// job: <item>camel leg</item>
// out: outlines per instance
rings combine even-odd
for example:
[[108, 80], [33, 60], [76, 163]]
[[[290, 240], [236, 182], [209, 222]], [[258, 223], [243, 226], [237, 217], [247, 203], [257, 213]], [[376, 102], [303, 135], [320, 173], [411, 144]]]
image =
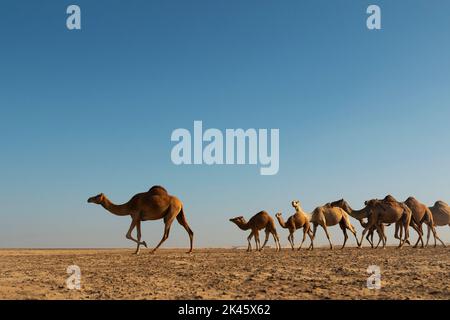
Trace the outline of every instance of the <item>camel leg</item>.
[[375, 249], [377, 249], [382, 241], [383, 241], [383, 244], [385, 244], [385, 241], [384, 241], [386, 238], [384, 231], [384, 225], [382, 224], [380, 224], [379, 227], [381, 230], [381, 234], [380, 232], [377, 228], [377, 232], [378, 234], [379, 240], [376, 246], [375, 245]]
[[298, 249], [299, 250], [300, 250], [306, 238], [306, 234], [308, 233], [308, 228], [309, 228], [308, 226], [304, 226], [303, 229], [303, 236], [302, 241]]
[[379, 240], [376, 246], [375, 245], [375, 249], [377, 249], [382, 241], [383, 241], [383, 239], [381, 235], [379, 235]]
[[273, 231], [271, 232], [275, 242], [276, 250], [277, 252], [281, 251], [281, 247], [280, 243], [279, 238], [276, 232]]
[[387, 240], [387, 236], [385, 234], [384, 229], [384, 225], [381, 230], [382, 230], [382, 234], [380, 236], [382, 240], [383, 245], [382, 248], [384, 249], [386, 248]]
[[384, 228], [381, 223], [381, 225], [377, 224], [376, 226], [375, 224], [375, 229], [377, 232], [380, 239], [375, 249], [378, 248], [379, 244], [380, 244], [380, 240], [384, 241], [383, 242], [383, 246], [382, 248], [384, 249], [386, 244], [386, 240], [385, 242], [386, 237], [384, 232]]
[[180, 212], [176, 217], [179, 224], [184, 227], [188, 234], [190, 239], [190, 250], [187, 252], [190, 253], [193, 251], [193, 238], [194, 234], [187, 222], [183, 209], [181, 209]]
[[265, 240], [262, 247], [261, 246], [260, 250], [264, 250], [263, 249], [267, 243], [270, 235], [270, 231], [266, 229], [265, 232]]
[[[142, 244], [146, 246], [146, 244], [145, 242], [141, 242], [137, 240], [132, 237], [132, 232], [138, 223], [139, 222], [140, 222], [138, 218], [134, 218], [132, 221], [128, 231], [126, 234], [126, 238], [130, 240], [131, 240], [139, 245]], [[140, 234], [140, 231], [139, 232]]]
[[403, 227], [399, 221], [398, 225], [399, 229], [399, 243], [398, 248], [401, 248], [403, 244], [402, 242], [403, 234]]
[[310, 239], [311, 244], [312, 246], [313, 239], [312, 241], [313, 237], [312, 231], [310, 225], [308, 225], [307, 228], [307, 233]]
[[251, 252], [252, 248], [251, 247], [251, 240], [253, 236], [253, 230], [248, 237], [247, 239], [248, 241], [248, 247], [247, 252]]
[[170, 230], [173, 220], [174, 222], [175, 217], [173, 214], [166, 219], [165, 217], [165, 225], [164, 232], [163, 236], [161, 240], [158, 244], [151, 252], [153, 254], [162, 244], [162, 243], [166, 241], [169, 235]]
[[325, 232], [330, 245], [330, 248], [332, 251], [333, 247], [333, 246], [328, 232], [326, 224], [323, 224], [321, 225]]
[[[397, 221], [395, 224], [395, 229], [394, 238], [399, 239], [401, 239], [402, 235], [402, 231], [399, 226], [399, 224]], [[400, 234], [399, 236], [399, 232], [400, 230]]]
[[[138, 255], [140, 251], [141, 239], [141, 221], [139, 220], [136, 225], [137, 233], [137, 242], [138, 240], [137, 247], [135, 253], [136, 254]], [[145, 241], [143, 241], [142, 243], [146, 248], [147, 246], [147, 245]]]
[[403, 231], [402, 226], [400, 222], [396, 222], [395, 227], [395, 232], [394, 237], [397, 239], [399, 239], [399, 243], [398, 247], [400, 247], [402, 244]]
[[137, 242], [138, 240], [137, 247], [135, 253], [137, 255], [139, 254], [140, 250], [141, 231], [140, 228], [140, 221], [136, 224], [137, 234]]
[[360, 242], [358, 248], [361, 248], [362, 246], [363, 241], [365, 233], [366, 234], [368, 230], [367, 226], [363, 231], [362, 233]]
[[257, 230], [255, 230], [253, 231], [256, 245], [256, 251], [261, 251], [260, 242], [259, 235], [259, 231]]
[[294, 235], [295, 230], [292, 230], [291, 233], [291, 242], [292, 240], [291, 244], [292, 250], [295, 250], [295, 246]]
[[373, 241], [371, 241], [371, 234], [373, 237], [373, 233], [372, 230], [368, 230], [370, 231], [367, 233], [366, 239], [370, 244], [373, 249]]
[[405, 234], [403, 241], [400, 241], [400, 244], [398, 248], [401, 249], [403, 247], [404, 243], [406, 243], [409, 238], [409, 229], [410, 221], [406, 220], [405, 219], [402, 223], [402, 224]]
[[424, 242], [422, 236], [423, 235], [422, 224], [417, 224], [415, 222], [410, 224], [410, 226], [417, 232], [418, 236], [418, 237], [417, 241], [413, 247], [413, 248], [417, 248], [417, 247], [420, 241], [422, 244], [422, 249], [424, 246]]
[[374, 238], [375, 230], [373, 230], [371, 234], [371, 238], [370, 242], [373, 249], [374, 242]]
[[428, 229], [427, 232], [427, 238], [426, 247], [428, 247], [430, 236], [430, 232], [431, 234], [430, 230], [430, 226], [428, 224], [427, 229]]
[[288, 240], [291, 246], [292, 250], [294, 250], [294, 244], [293, 235], [291, 232], [288, 237]]
[[359, 246], [358, 238], [357, 237], [356, 231], [353, 226], [347, 218], [344, 225], [346, 229], [350, 230], [350, 232], [354, 235], [357, 246]]
[[343, 249], [344, 248], [348, 238], [347, 231], [347, 229], [345, 225], [340, 225], [341, 228], [344, 235], [344, 241], [342, 247], [339, 249]]
[[[402, 223], [400, 222], [396, 222], [395, 227], [395, 232], [394, 237], [400, 241], [400, 242], [404, 241], [402, 240], [403, 234], [403, 230]], [[411, 245], [410, 241], [408, 239], [404, 242], [407, 243], [409, 245]], [[399, 244], [399, 248], [401, 245], [403, 244]], [[384, 241], [387, 241], [387, 237], [386, 240]]]
[[437, 243], [436, 245], [436, 239], [440, 241], [443, 246], [446, 247], [445, 243], [441, 240], [437, 234], [437, 232], [433, 225], [432, 226], [431, 221], [428, 225], [428, 227], [433, 233], [434, 238], [435, 242], [434, 248], [435, 246], [436, 248]]
[[314, 234], [310, 235], [311, 243], [308, 249], [311, 250], [313, 250], [314, 246], [313, 248], [313, 242], [316, 234], [317, 228], [317, 223], [314, 223], [313, 226], [313, 233]]
[[419, 228], [418, 228], [420, 233], [421, 243], [421, 248], [424, 248], [425, 243], [424, 238], [424, 234], [422, 226], [422, 224], [420, 224]]
[[368, 222], [365, 228], [362, 233], [360, 242], [359, 243], [358, 248], [361, 248], [362, 246], [363, 241], [364, 237], [368, 231], [369, 231], [371, 227], [372, 229], [373, 223], [374, 222]]

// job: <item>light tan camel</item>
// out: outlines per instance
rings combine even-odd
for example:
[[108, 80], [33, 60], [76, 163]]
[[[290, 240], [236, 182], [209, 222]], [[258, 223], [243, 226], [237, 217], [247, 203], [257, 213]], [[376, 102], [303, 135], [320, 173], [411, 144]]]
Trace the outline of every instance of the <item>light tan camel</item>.
[[[432, 214], [434, 223], [434, 226], [446, 226], [446, 225], [450, 226], [450, 206], [446, 203], [442, 201], [436, 201], [434, 205], [435, 206], [429, 207], [429, 208]], [[426, 246], [427, 245], [428, 247], [428, 244], [430, 236], [430, 227], [428, 227], [427, 238]], [[436, 246], [436, 238], [435, 241], [435, 245], [433, 246]]]
[[[433, 217], [435, 226], [446, 226], [446, 225], [450, 226], [450, 206], [446, 203], [442, 201], [436, 201], [434, 205], [434, 206], [428, 208], [431, 210]], [[428, 229], [427, 238], [427, 245], [428, 245], [430, 233], [430, 229]], [[436, 243], [435, 241], [435, 245], [436, 247]]]
[[[186, 220], [182, 202], [174, 196], [168, 194], [166, 190], [160, 186], [153, 186], [148, 192], [140, 193], [133, 196], [127, 203], [119, 205], [114, 204], [102, 193], [88, 199], [88, 203], [93, 203], [102, 205], [105, 209], [114, 214], [120, 216], [131, 216], [132, 221], [129, 229], [125, 237], [137, 243], [137, 248], [134, 254], [139, 254], [141, 244], [147, 247], [145, 241], [141, 241], [141, 221], [164, 219], [165, 226], [164, 230], [164, 234], [161, 240], [158, 244], [150, 253], [154, 253], [168, 237], [171, 225], [176, 218], [180, 225], [182, 225], [189, 234], [190, 242], [190, 249], [188, 253], [191, 253], [193, 249], [193, 233]], [[137, 228], [137, 240], [132, 237], [132, 232], [135, 227]]]
[[383, 249], [386, 245], [386, 237], [384, 233], [384, 229], [379, 226], [384, 223], [386, 224], [395, 223], [396, 225], [396, 236], [397, 234], [397, 229], [404, 230], [404, 238], [402, 241], [402, 234], [399, 238], [399, 248], [403, 247], [404, 243], [409, 242], [409, 227], [411, 222], [412, 212], [406, 204], [399, 202], [389, 194], [383, 200], [375, 199], [365, 201], [366, 206], [369, 211], [368, 222], [362, 234], [361, 240], [371, 227], [376, 226], [378, 231], [382, 238], [383, 242]]
[[[247, 251], [251, 251], [251, 238], [255, 236], [256, 250], [260, 251], [264, 248], [268, 241], [270, 233], [273, 237], [275, 242], [277, 252], [281, 250], [281, 248], [274, 221], [272, 217], [265, 211], [261, 211], [254, 215], [248, 222], [241, 216], [229, 219], [229, 220], [237, 225], [240, 229], [245, 230], [251, 230], [251, 232], [247, 239], [248, 241], [248, 247]], [[261, 229], [265, 229], [265, 241], [262, 247], [260, 245], [259, 234], [259, 230], [263, 230]]]
[[442, 226], [449, 225], [450, 227], [450, 206], [446, 203], [442, 201], [436, 201], [434, 205], [434, 206], [428, 208], [431, 210], [433, 216], [434, 222], [436, 226]]
[[421, 203], [413, 197], [409, 197], [404, 203], [411, 209], [412, 213], [412, 219], [417, 227], [420, 231], [418, 240], [414, 246], [414, 248], [418, 246], [419, 241], [421, 241], [421, 247], [424, 248], [424, 242], [422, 236], [423, 233], [422, 228], [422, 224], [425, 223], [432, 232], [435, 240], [435, 247], [436, 245], [436, 239], [440, 241], [444, 247], [445, 245], [442, 240], [438, 236], [434, 226], [434, 222], [432, 213], [430, 209], [425, 205]]
[[296, 211], [293, 215], [288, 218], [286, 223], [282, 217], [282, 213], [277, 213], [276, 217], [281, 227], [289, 230], [288, 240], [291, 246], [292, 250], [294, 250], [294, 233], [298, 228], [303, 228], [303, 238], [298, 250], [300, 250], [306, 238], [307, 233], [312, 240], [312, 235], [310, 229], [309, 218], [307, 214], [303, 211], [298, 200], [293, 200], [292, 205]]
[[327, 226], [334, 226], [338, 223], [344, 235], [344, 242], [341, 248], [342, 249], [344, 248], [348, 238], [347, 231], [345, 230], [349, 229], [355, 237], [357, 243], [359, 247], [359, 245], [355, 230], [350, 222], [348, 214], [340, 207], [333, 206], [329, 203], [327, 204], [316, 208], [313, 212], [310, 221], [313, 225], [313, 234], [310, 249], [313, 249], [313, 242], [317, 230], [317, 226], [320, 225], [324, 230], [329, 241], [330, 249], [334, 249], [333, 248], [329, 234], [327, 230]]
[[[331, 206], [338, 207], [342, 208], [347, 213], [354, 218], [358, 220], [364, 229], [368, 224], [362, 221], [368, 217], [370, 210], [366, 207], [360, 210], [356, 210], [352, 209], [348, 203], [343, 199], [341, 199], [330, 203]], [[375, 248], [377, 248], [383, 239], [384, 233], [384, 223], [379, 225], [370, 227], [366, 237], [367, 240], [370, 244], [373, 249], [374, 245], [373, 239], [374, 233], [377, 229], [378, 237], [379, 235], [379, 240]], [[378, 228], [382, 228], [382, 233], [378, 232]]]

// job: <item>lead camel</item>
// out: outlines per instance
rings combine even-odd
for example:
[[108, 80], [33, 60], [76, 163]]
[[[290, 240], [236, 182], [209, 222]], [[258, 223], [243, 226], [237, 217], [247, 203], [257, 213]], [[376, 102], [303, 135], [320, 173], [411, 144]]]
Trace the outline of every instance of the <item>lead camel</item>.
[[[148, 192], [140, 193], [133, 196], [127, 203], [119, 205], [114, 204], [102, 193], [88, 199], [88, 203], [93, 203], [101, 205], [107, 210], [112, 213], [119, 216], [131, 216], [132, 221], [128, 231], [125, 237], [137, 243], [135, 254], [139, 254], [141, 244], [147, 247], [145, 241], [141, 241], [141, 223], [142, 221], [163, 219], [165, 225], [163, 237], [155, 248], [150, 253], [154, 253], [168, 237], [171, 226], [175, 218], [183, 226], [189, 235], [190, 241], [190, 249], [187, 253], [191, 253], [193, 249], [193, 233], [188, 224], [183, 209], [183, 204], [176, 196], [169, 195], [165, 188], [158, 186], [153, 186]], [[132, 231], [137, 228], [137, 239], [132, 238]]]

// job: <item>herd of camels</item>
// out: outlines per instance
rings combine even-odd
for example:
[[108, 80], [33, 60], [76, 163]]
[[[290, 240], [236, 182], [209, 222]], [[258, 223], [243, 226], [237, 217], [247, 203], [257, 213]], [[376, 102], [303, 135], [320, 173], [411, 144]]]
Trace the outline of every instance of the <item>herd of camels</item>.
[[[437, 201], [432, 207], [428, 207], [412, 197], [403, 202], [399, 202], [389, 194], [383, 199], [374, 199], [366, 201], [363, 209], [355, 210], [343, 199], [317, 207], [310, 215], [304, 212], [298, 200], [292, 201], [292, 205], [296, 212], [285, 221], [279, 212], [275, 216], [281, 227], [289, 230], [288, 240], [293, 251], [294, 249], [294, 234], [297, 229], [303, 229], [303, 237], [298, 250], [301, 248], [308, 235], [310, 240], [310, 245], [308, 249], [312, 250], [317, 228], [319, 224], [324, 230], [329, 242], [330, 249], [334, 249], [327, 228], [338, 224], [344, 235], [344, 241], [341, 249], [345, 247], [348, 238], [347, 229], [354, 235], [357, 245], [361, 247], [365, 235], [372, 248], [377, 248], [382, 241], [384, 249], [387, 241], [385, 226], [395, 223], [395, 238], [399, 240], [399, 249], [406, 243], [409, 244], [409, 227], [413, 227], [419, 238], [413, 247], [417, 247], [421, 242], [421, 247], [428, 246], [431, 231], [434, 238], [434, 247], [437, 239], [445, 246], [437, 234], [435, 227], [450, 225], [450, 206], [442, 201]], [[165, 224], [163, 238], [151, 252], [155, 252], [168, 237], [172, 222], [176, 219], [185, 229], [189, 235], [190, 241], [189, 254], [193, 249], [193, 233], [186, 220], [182, 203], [177, 197], [170, 195], [164, 187], [154, 185], [149, 191], [136, 194], [126, 203], [119, 205], [114, 204], [102, 193], [88, 199], [88, 203], [93, 203], [101, 205], [111, 213], [121, 216], [131, 216], [132, 221], [126, 237], [137, 244], [135, 254], [139, 254], [141, 244], [147, 248], [146, 242], [141, 240], [141, 221], [163, 219]], [[262, 250], [267, 243], [271, 234], [274, 239], [277, 251], [281, 251], [281, 247], [274, 220], [266, 211], [261, 211], [253, 216], [248, 222], [241, 216], [229, 219], [241, 229], [252, 231], [248, 237], [248, 251], [252, 250], [251, 241], [254, 236], [256, 250]], [[355, 230], [351, 223], [349, 216], [357, 219], [364, 229], [359, 242]], [[259, 231], [265, 229], [265, 242], [260, 246]], [[426, 245], [423, 239], [423, 223], [428, 227]], [[373, 238], [376, 230], [379, 238], [378, 244], [374, 246]], [[136, 227], [137, 233], [137, 239], [133, 238], [132, 232]]]

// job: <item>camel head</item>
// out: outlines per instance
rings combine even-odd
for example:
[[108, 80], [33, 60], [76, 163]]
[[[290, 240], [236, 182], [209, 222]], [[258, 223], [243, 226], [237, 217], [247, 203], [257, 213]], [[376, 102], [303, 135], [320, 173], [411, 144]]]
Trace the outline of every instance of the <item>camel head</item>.
[[363, 203], [367, 206], [372, 206], [376, 205], [379, 200], [377, 199], [370, 199], [372, 200], [367, 200]]
[[89, 203], [101, 204], [105, 199], [105, 195], [102, 193], [101, 193], [97, 195], [89, 198], [87, 201]]
[[280, 212], [279, 212], [275, 214], [276, 219], [277, 218], [281, 218], [282, 217], [282, 213]]
[[291, 203], [291, 205], [295, 208], [300, 207], [300, 201], [298, 200], [293, 200]]
[[345, 212], [350, 213], [352, 212], [352, 210], [350, 206], [344, 199], [340, 199], [340, 200], [335, 201], [330, 204], [332, 207], [339, 207], [345, 211]]
[[243, 216], [238, 216], [240, 217], [237, 217], [229, 219], [229, 221], [236, 223], [245, 223], [245, 220]]

